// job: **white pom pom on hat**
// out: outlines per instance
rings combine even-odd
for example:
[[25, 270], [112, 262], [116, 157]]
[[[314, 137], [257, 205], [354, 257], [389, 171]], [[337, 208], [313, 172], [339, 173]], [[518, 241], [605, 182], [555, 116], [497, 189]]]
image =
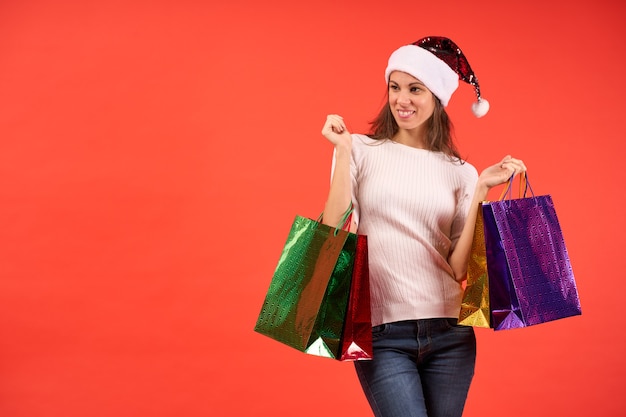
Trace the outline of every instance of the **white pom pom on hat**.
[[459, 79], [473, 86], [477, 97], [477, 102], [472, 104], [472, 112], [477, 117], [482, 117], [489, 111], [489, 102], [481, 97], [478, 81], [465, 56], [458, 46], [448, 38], [436, 36], [430, 36], [421, 39], [410, 45], [402, 46], [392, 53], [389, 59], [385, 74], [387, 84], [392, 71], [399, 71], [406, 72], [423, 82], [426, 86], [441, 102], [444, 107], [448, 105], [449, 100], [458, 86]]
[[483, 117], [488, 112], [490, 107], [489, 102], [485, 99], [480, 98], [478, 101], [473, 103], [472, 106], [472, 111], [474, 115], [478, 118]]

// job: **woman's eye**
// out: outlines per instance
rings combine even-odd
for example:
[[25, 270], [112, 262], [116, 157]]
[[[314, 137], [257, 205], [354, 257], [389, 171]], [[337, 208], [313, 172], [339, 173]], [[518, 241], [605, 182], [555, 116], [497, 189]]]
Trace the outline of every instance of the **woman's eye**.
[[412, 87], [410, 91], [413, 92], [418, 92], [422, 90], [418, 87]]
[[399, 87], [395, 85], [390, 85], [389, 87], [391, 90], [395, 90], [394, 91], [399, 89]]

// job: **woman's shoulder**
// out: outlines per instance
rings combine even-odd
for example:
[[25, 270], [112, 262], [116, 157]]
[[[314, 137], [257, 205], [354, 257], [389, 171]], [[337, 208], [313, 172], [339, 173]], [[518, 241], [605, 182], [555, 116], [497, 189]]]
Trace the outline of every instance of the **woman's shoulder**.
[[370, 145], [381, 142], [378, 140], [372, 139], [372, 138], [364, 134], [352, 134], [353, 144], [356, 144], [357, 146], [362, 145]]
[[458, 167], [458, 171], [460, 175], [466, 182], [473, 183], [478, 179], [478, 172], [476, 168], [469, 162], [464, 160], [460, 160], [456, 164]]
[[352, 134], [352, 153], [353, 157], [357, 160], [361, 160], [363, 158], [367, 158], [367, 156], [376, 145], [381, 143], [379, 142], [381, 141], [375, 140], [364, 134]]
[[461, 168], [463, 170], [469, 173], [476, 174], [477, 176], [477, 170], [474, 165], [473, 165], [469, 162], [466, 160], [460, 160], [459, 164], [458, 164]]
[[353, 151], [360, 153], [373, 151], [381, 147], [385, 149], [385, 145], [390, 141], [384, 140], [374, 139], [364, 134], [352, 134], [352, 145]]
[[440, 167], [448, 172], [455, 177], [462, 179], [465, 182], [474, 182], [478, 177], [478, 173], [476, 167], [466, 160], [458, 158], [442, 153], [437, 153], [440, 163]]

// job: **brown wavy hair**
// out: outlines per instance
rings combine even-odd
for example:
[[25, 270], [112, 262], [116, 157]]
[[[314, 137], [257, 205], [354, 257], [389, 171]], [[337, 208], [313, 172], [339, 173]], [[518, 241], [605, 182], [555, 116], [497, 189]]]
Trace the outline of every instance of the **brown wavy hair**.
[[[444, 153], [454, 160], [462, 161], [461, 157], [453, 139], [454, 128], [452, 123], [442, 104], [437, 97], [433, 95], [435, 102], [434, 112], [427, 122], [427, 142], [428, 150]], [[387, 99], [381, 110], [374, 120], [370, 122], [371, 127], [369, 135], [372, 138], [378, 140], [387, 140], [393, 138], [399, 129], [397, 124], [391, 111], [387, 94]]]

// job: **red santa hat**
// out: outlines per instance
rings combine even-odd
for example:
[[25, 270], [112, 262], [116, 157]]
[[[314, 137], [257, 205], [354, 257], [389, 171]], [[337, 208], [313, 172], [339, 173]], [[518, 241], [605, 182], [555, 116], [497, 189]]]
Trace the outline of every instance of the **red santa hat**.
[[459, 79], [473, 86], [478, 100], [472, 104], [472, 111], [476, 117], [483, 117], [489, 110], [489, 102], [481, 97], [479, 83], [465, 56], [459, 47], [450, 39], [443, 37], [429, 36], [421, 39], [410, 45], [406, 45], [399, 48], [391, 54], [385, 74], [387, 84], [392, 71], [401, 71], [407, 73], [420, 80], [441, 102], [444, 107], [448, 105], [449, 100], [459, 84]]

